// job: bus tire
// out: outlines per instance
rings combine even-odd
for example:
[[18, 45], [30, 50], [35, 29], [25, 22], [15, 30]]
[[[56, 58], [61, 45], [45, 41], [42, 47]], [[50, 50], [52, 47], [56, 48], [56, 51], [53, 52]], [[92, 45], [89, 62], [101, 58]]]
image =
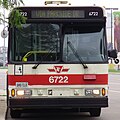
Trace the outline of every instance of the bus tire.
[[93, 117], [99, 117], [101, 113], [101, 108], [91, 108], [89, 112], [90, 112], [90, 116]]
[[20, 118], [21, 114], [20, 110], [13, 110], [11, 107], [10, 112], [11, 118]]

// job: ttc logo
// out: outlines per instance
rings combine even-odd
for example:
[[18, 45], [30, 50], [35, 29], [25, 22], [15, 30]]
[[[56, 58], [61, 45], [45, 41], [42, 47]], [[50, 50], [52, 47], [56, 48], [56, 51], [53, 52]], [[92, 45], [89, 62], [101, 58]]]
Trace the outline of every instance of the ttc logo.
[[59, 73], [64, 72], [68, 72], [69, 69], [67, 68], [62, 67], [64, 66], [54, 66], [53, 69], [48, 69], [49, 72], [54, 72]]

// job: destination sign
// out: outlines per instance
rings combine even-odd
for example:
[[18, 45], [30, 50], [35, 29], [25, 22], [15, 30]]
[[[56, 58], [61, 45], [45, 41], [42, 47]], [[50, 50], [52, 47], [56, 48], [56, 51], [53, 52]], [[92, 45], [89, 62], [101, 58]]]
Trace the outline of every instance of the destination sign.
[[32, 10], [31, 13], [31, 18], [84, 18], [85, 16], [85, 12], [82, 10]]

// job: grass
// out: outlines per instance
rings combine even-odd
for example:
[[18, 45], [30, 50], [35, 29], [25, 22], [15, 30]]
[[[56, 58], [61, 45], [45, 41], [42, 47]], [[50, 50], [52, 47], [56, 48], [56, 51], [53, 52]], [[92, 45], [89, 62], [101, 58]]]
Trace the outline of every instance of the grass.
[[107, 71], [115, 73], [120, 73], [120, 65], [118, 69], [118, 64], [117, 66], [114, 64], [109, 64], [109, 70]]
[[108, 70], [109, 72], [120, 73], [120, 70], [111, 69]]

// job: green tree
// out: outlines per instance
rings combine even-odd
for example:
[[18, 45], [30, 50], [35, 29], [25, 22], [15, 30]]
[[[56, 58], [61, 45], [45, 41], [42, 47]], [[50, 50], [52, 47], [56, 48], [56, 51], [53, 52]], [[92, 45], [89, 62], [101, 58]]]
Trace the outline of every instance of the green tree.
[[23, 0], [0, 0], [0, 7], [1, 9], [2, 7], [3, 11], [1, 11], [0, 12], [0, 20], [2, 23], [6, 22], [6, 21], [5, 17], [4, 12], [3, 12], [5, 10], [9, 10], [10, 12], [10, 16], [12, 17], [9, 18], [9, 22], [11, 25], [12, 26], [16, 26], [14, 27], [20, 28], [22, 23], [25, 23], [26, 22], [26, 18], [24, 17], [20, 14], [20, 10], [18, 9], [13, 9], [15, 8], [21, 6], [19, 5], [24, 5], [24, 4]]

